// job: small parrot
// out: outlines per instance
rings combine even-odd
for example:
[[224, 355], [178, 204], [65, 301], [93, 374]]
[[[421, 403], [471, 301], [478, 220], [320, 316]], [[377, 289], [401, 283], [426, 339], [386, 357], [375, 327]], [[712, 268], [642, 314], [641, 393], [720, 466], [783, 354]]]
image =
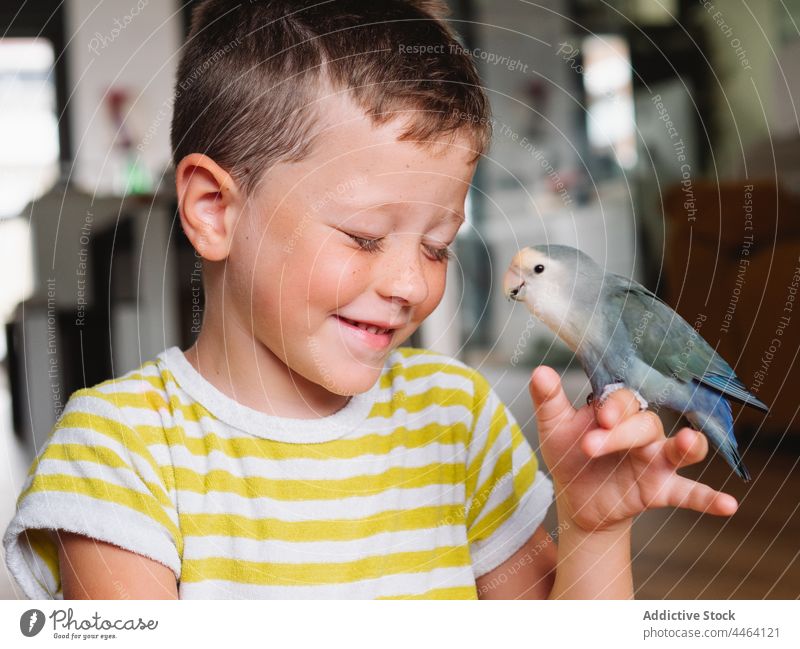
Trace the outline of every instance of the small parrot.
[[703, 432], [738, 475], [747, 482], [751, 477], [738, 452], [729, 398], [767, 412], [768, 406], [751, 394], [726, 362], [681, 316], [649, 290], [632, 279], [606, 271], [583, 252], [565, 245], [538, 245], [524, 248], [515, 255], [504, 277], [503, 290], [507, 298], [525, 303], [531, 313], [557, 334], [576, 355], [588, 377], [593, 391], [586, 401], [596, 398], [602, 404], [616, 389], [627, 388], [634, 392], [643, 410], [654, 404], [685, 414], [694, 429]]

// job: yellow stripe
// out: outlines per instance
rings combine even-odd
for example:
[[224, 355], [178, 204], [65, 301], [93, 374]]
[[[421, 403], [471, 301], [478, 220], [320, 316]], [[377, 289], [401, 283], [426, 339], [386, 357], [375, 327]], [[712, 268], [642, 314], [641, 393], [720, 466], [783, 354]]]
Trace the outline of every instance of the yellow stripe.
[[[202, 473], [186, 468], [174, 467], [175, 488], [204, 495], [215, 493], [230, 493], [248, 498], [267, 497], [278, 500], [293, 501], [320, 500], [376, 495], [393, 488], [413, 489], [433, 485], [455, 486], [463, 482], [463, 464], [434, 462], [420, 467], [392, 467], [382, 473], [372, 475], [368, 474], [336, 479], [274, 479], [255, 476], [240, 477], [223, 470], [212, 470]], [[65, 476], [75, 483], [94, 480], [89, 478]], [[62, 474], [42, 474], [42, 478]], [[32, 491], [31, 487], [24, 493]]]
[[392, 417], [400, 407], [410, 413], [419, 412], [432, 405], [444, 407], [464, 406], [469, 409], [473, 403], [472, 395], [463, 390], [449, 388], [433, 387], [422, 394], [409, 395], [403, 390], [396, 391], [391, 401], [375, 402], [368, 417]]
[[469, 511], [467, 517], [467, 526], [471, 526], [483, 510], [484, 506], [490, 498], [493, 491], [497, 488], [502, 489], [503, 481], [509, 481], [508, 489], [510, 492], [513, 482], [513, 470], [511, 453], [510, 449], [505, 449], [495, 460], [496, 463], [493, 472], [482, 486], [478, 490], [470, 504]]
[[[129, 381], [138, 381], [146, 383], [158, 390], [164, 391], [166, 381], [171, 375], [167, 370], [159, 371], [155, 363], [149, 362], [144, 364], [141, 368], [123, 376], [104, 381], [90, 388], [98, 391], [104, 388], [113, 388], [116, 392], [118, 383]], [[150, 374], [145, 374], [141, 371], [151, 365], [156, 367], [156, 373]]]
[[206, 495], [215, 492], [231, 493], [250, 498], [259, 497], [268, 497], [279, 500], [292, 501], [345, 498], [355, 496], [368, 496], [378, 494], [392, 488], [412, 489], [432, 485], [458, 485], [463, 479], [463, 463], [450, 464], [435, 462], [421, 467], [393, 467], [380, 474], [355, 476], [335, 479], [272, 479], [255, 476], [239, 477], [223, 470], [211, 470], [205, 473], [200, 473], [184, 468], [175, 467], [175, 482], [179, 489]]
[[193, 582], [215, 579], [258, 585], [293, 586], [350, 583], [394, 574], [428, 572], [439, 568], [469, 566], [471, 562], [466, 546], [444, 546], [433, 550], [402, 552], [376, 556], [370, 556], [350, 562], [336, 563], [275, 563], [234, 560], [225, 558], [191, 559], [183, 561], [181, 582]]
[[[58, 554], [57, 548], [47, 531], [43, 529], [27, 529], [20, 535], [27, 538], [30, 547], [41, 561], [48, 569], [57, 587], [56, 590], [60, 590], [60, 576]], [[39, 584], [44, 590], [48, 590], [48, 585], [40, 581]]]
[[[122, 445], [129, 451], [135, 454], [150, 465], [155, 474], [164, 478], [169, 475], [169, 471], [163, 472], [153, 457], [144, 441], [138, 433], [120, 421], [92, 413], [75, 411], [64, 414], [55, 429], [73, 428], [80, 429], [87, 429], [102, 435]], [[166, 443], [166, 440], [162, 438], [162, 443]], [[49, 452], [45, 449], [44, 456]]]
[[379, 386], [382, 388], [387, 388], [391, 386], [396, 378], [402, 377], [408, 381], [443, 373], [453, 375], [460, 376], [471, 381], [474, 380], [475, 370], [463, 368], [455, 365], [442, 362], [421, 363], [413, 366], [406, 366], [399, 362], [390, 365], [387, 369], [381, 376], [379, 380]]
[[357, 519], [339, 519], [288, 521], [272, 518], [252, 519], [244, 516], [231, 514], [180, 514], [180, 526], [185, 536], [227, 536], [257, 540], [274, 540], [312, 542], [323, 541], [347, 541], [361, 539], [381, 533], [427, 529], [445, 525], [460, 526], [464, 525], [463, 507], [459, 505], [439, 505], [406, 510], [389, 510]]
[[[515, 510], [519, 504], [519, 500], [533, 483], [536, 472], [536, 465], [535, 456], [532, 455], [530, 460], [521, 468], [518, 475], [515, 479], [515, 490], [509, 497], [490, 511], [475, 525], [471, 527], [468, 532], [469, 542], [473, 543], [479, 540], [489, 538]], [[516, 490], [519, 486], [521, 491]]]
[[403, 600], [407, 599], [412, 600], [473, 600], [478, 599], [476, 586], [467, 586], [453, 587], [433, 589], [421, 594], [411, 595], [401, 595], [377, 597], [376, 599], [399, 600]]
[[39, 475], [27, 490], [20, 497], [21, 499], [31, 493], [53, 491], [84, 495], [92, 498], [125, 506], [150, 518], [165, 527], [177, 544], [179, 556], [183, 551], [183, 539], [180, 531], [166, 514], [162, 506], [149, 494], [143, 494], [131, 489], [113, 484], [103, 480], [91, 478], [83, 478], [77, 479], [72, 476], [61, 474]]
[[[531, 451], [530, 456], [524, 465], [514, 476], [514, 491], [521, 496], [526, 493], [529, 487], [530, 487], [539, 468], [538, 463], [538, 459], [535, 453]], [[520, 444], [526, 441], [522, 432], [517, 425], [515, 427], [513, 448], [515, 449]]]
[[466, 470], [466, 486], [467, 500], [474, 498], [481, 469], [485, 461], [488, 453], [504, 430], [508, 421], [503, 404], [498, 404], [491, 418], [487, 435], [482, 447], [475, 457], [471, 461]]
[[251, 436], [228, 438], [210, 431], [199, 437], [187, 437], [184, 427], [136, 426], [136, 430], [147, 444], [165, 444], [169, 446], [186, 448], [192, 455], [207, 457], [213, 450], [231, 458], [238, 459], [251, 457], [261, 459], [351, 459], [372, 455], [380, 456], [389, 454], [392, 450], [403, 447], [409, 449], [420, 448], [433, 443], [466, 446], [469, 433], [466, 425], [462, 422], [451, 424], [434, 423], [414, 429], [398, 426], [388, 434], [369, 433], [360, 437], [334, 440], [320, 444], [302, 444], [264, 439]]
[[[457, 485], [463, 478], [463, 463], [444, 464], [436, 462], [419, 468], [395, 467], [381, 474], [330, 480], [278, 480], [255, 477], [241, 477], [219, 470], [203, 474], [190, 469], [171, 466], [160, 467], [143, 445], [131, 444], [131, 434], [121, 440], [106, 431], [116, 422], [94, 415], [74, 412], [64, 424], [89, 428], [127, 446], [145, 460], [162, 480], [161, 484], [146, 483], [149, 489], [156, 492], [162, 505], [172, 506], [166, 493], [178, 488], [205, 494], [214, 491], [236, 493], [245, 497], [266, 496], [295, 500], [342, 497], [377, 493], [393, 486], [411, 488], [433, 484]], [[65, 445], [51, 444], [40, 458], [36, 459], [33, 469], [37, 468], [42, 459], [68, 460], [73, 459], [93, 462], [115, 468], [132, 468], [114, 452], [102, 446], [95, 446], [93, 450], [74, 444]], [[450, 442], [457, 432], [460, 439], [466, 435], [465, 426], [455, 426], [448, 429], [438, 425], [413, 431], [407, 439], [403, 439], [404, 429], [398, 429], [397, 434], [390, 437], [371, 434], [369, 443], [363, 451], [381, 454], [399, 446], [413, 447], [422, 446], [431, 441], [428, 430], [442, 430], [450, 434], [451, 439], [433, 441]], [[198, 455], [205, 456], [215, 447], [233, 454], [239, 451], [239, 447], [261, 447], [261, 453], [253, 453], [253, 457], [263, 456], [273, 448], [268, 440], [242, 439], [237, 442], [222, 440], [215, 436], [206, 436], [206, 440], [216, 442], [203, 453], [203, 440], [186, 440], [188, 448]], [[352, 457], [358, 450], [358, 444], [342, 442], [332, 444], [339, 456]], [[300, 445], [282, 444], [282, 450], [293, 450]], [[297, 453], [297, 456], [309, 455], [307, 448], [305, 453]], [[382, 449], [375, 446], [386, 445]]]
[[[164, 490], [165, 485], [151, 482], [146, 480], [141, 476], [125, 461], [109, 448], [101, 446], [88, 447], [76, 444], [51, 444], [44, 455], [43, 460], [57, 460], [75, 462], [90, 462], [98, 465], [115, 469], [128, 469], [136, 475], [156, 498], [161, 505], [168, 508], [174, 506]], [[49, 474], [45, 468], [43, 475]], [[79, 476], [75, 479], [84, 479]], [[170, 484], [170, 488], [175, 486]]]
[[492, 473], [477, 490], [470, 505], [470, 510], [467, 521], [470, 527], [482, 510], [484, 505], [489, 499], [493, 491], [501, 483], [508, 480], [515, 486], [520, 474], [513, 475], [513, 456], [515, 451], [524, 442], [524, 436], [517, 425], [513, 424], [511, 428], [511, 445], [503, 448], [499, 456], [491, 459], [494, 464]]
[[424, 355], [428, 355], [432, 356], [436, 353], [428, 349], [424, 348], [420, 348], [408, 346], [401, 346], [396, 349], [397, 352], [401, 354], [405, 358], [410, 358], [415, 356]]
[[[79, 396], [90, 396], [107, 402], [117, 408], [127, 407], [153, 411], [163, 409], [172, 412], [180, 412], [187, 421], [198, 423], [203, 417], [216, 420], [213, 414], [196, 402], [189, 405], [185, 404], [175, 395], [171, 396], [168, 402], [158, 393], [154, 391], [139, 393], [121, 392], [103, 393], [93, 389], [80, 390]], [[395, 392], [391, 400], [374, 403], [367, 417], [391, 417], [400, 406], [410, 413], [418, 412], [432, 405], [447, 406], [456, 406], [460, 405], [470, 408], [473, 403], [473, 396], [462, 389], [433, 387], [423, 393], [410, 395], [402, 390]]]
[[214, 418], [212, 414], [197, 401], [190, 404], [185, 404], [175, 395], [170, 396], [168, 401], [157, 391], [148, 391], [141, 393], [136, 393], [120, 391], [109, 393], [100, 392], [92, 387], [77, 392], [75, 396], [96, 398], [106, 402], [117, 408], [136, 408], [150, 411], [167, 410], [171, 412], [181, 412], [185, 419], [198, 423], [203, 417]]

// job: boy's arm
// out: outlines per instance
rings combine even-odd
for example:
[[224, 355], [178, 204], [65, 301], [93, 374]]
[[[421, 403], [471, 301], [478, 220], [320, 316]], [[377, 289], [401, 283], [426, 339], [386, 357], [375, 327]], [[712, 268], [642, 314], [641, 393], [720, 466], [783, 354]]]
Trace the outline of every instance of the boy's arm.
[[501, 565], [476, 580], [479, 599], [633, 599], [633, 588], [630, 559], [630, 523], [615, 530], [605, 530], [589, 533], [565, 522], [560, 525], [562, 531], [557, 544], [541, 525], [531, 537], [519, 550]]
[[176, 578], [172, 570], [160, 563], [110, 544], [81, 535], [58, 530], [59, 561], [64, 599], [178, 599]]
[[618, 527], [588, 532], [575, 525], [561, 524], [563, 530], [558, 541], [558, 561], [554, 586], [548, 599], [633, 599], [633, 582], [631, 564], [631, 532], [632, 520], [621, 522]]

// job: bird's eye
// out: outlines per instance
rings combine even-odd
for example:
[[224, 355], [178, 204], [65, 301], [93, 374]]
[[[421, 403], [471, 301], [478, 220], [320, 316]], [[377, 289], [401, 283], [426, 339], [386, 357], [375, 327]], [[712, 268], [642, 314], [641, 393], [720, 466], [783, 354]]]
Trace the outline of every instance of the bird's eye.
[[544, 270], [545, 269], [543, 265], [541, 264], [537, 264], [534, 268], [534, 272], [538, 274], [542, 273]]

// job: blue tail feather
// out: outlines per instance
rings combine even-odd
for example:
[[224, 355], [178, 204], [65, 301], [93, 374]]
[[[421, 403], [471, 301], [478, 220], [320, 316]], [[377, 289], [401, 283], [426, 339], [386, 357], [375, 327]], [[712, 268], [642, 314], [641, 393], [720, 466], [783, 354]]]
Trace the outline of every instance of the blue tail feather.
[[738, 446], [734, 435], [733, 420], [730, 403], [721, 394], [698, 383], [694, 383], [692, 397], [686, 409], [686, 415], [694, 427], [704, 433], [715, 447], [722, 453], [728, 463], [743, 480], [749, 481], [751, 477], [738, 452]]

